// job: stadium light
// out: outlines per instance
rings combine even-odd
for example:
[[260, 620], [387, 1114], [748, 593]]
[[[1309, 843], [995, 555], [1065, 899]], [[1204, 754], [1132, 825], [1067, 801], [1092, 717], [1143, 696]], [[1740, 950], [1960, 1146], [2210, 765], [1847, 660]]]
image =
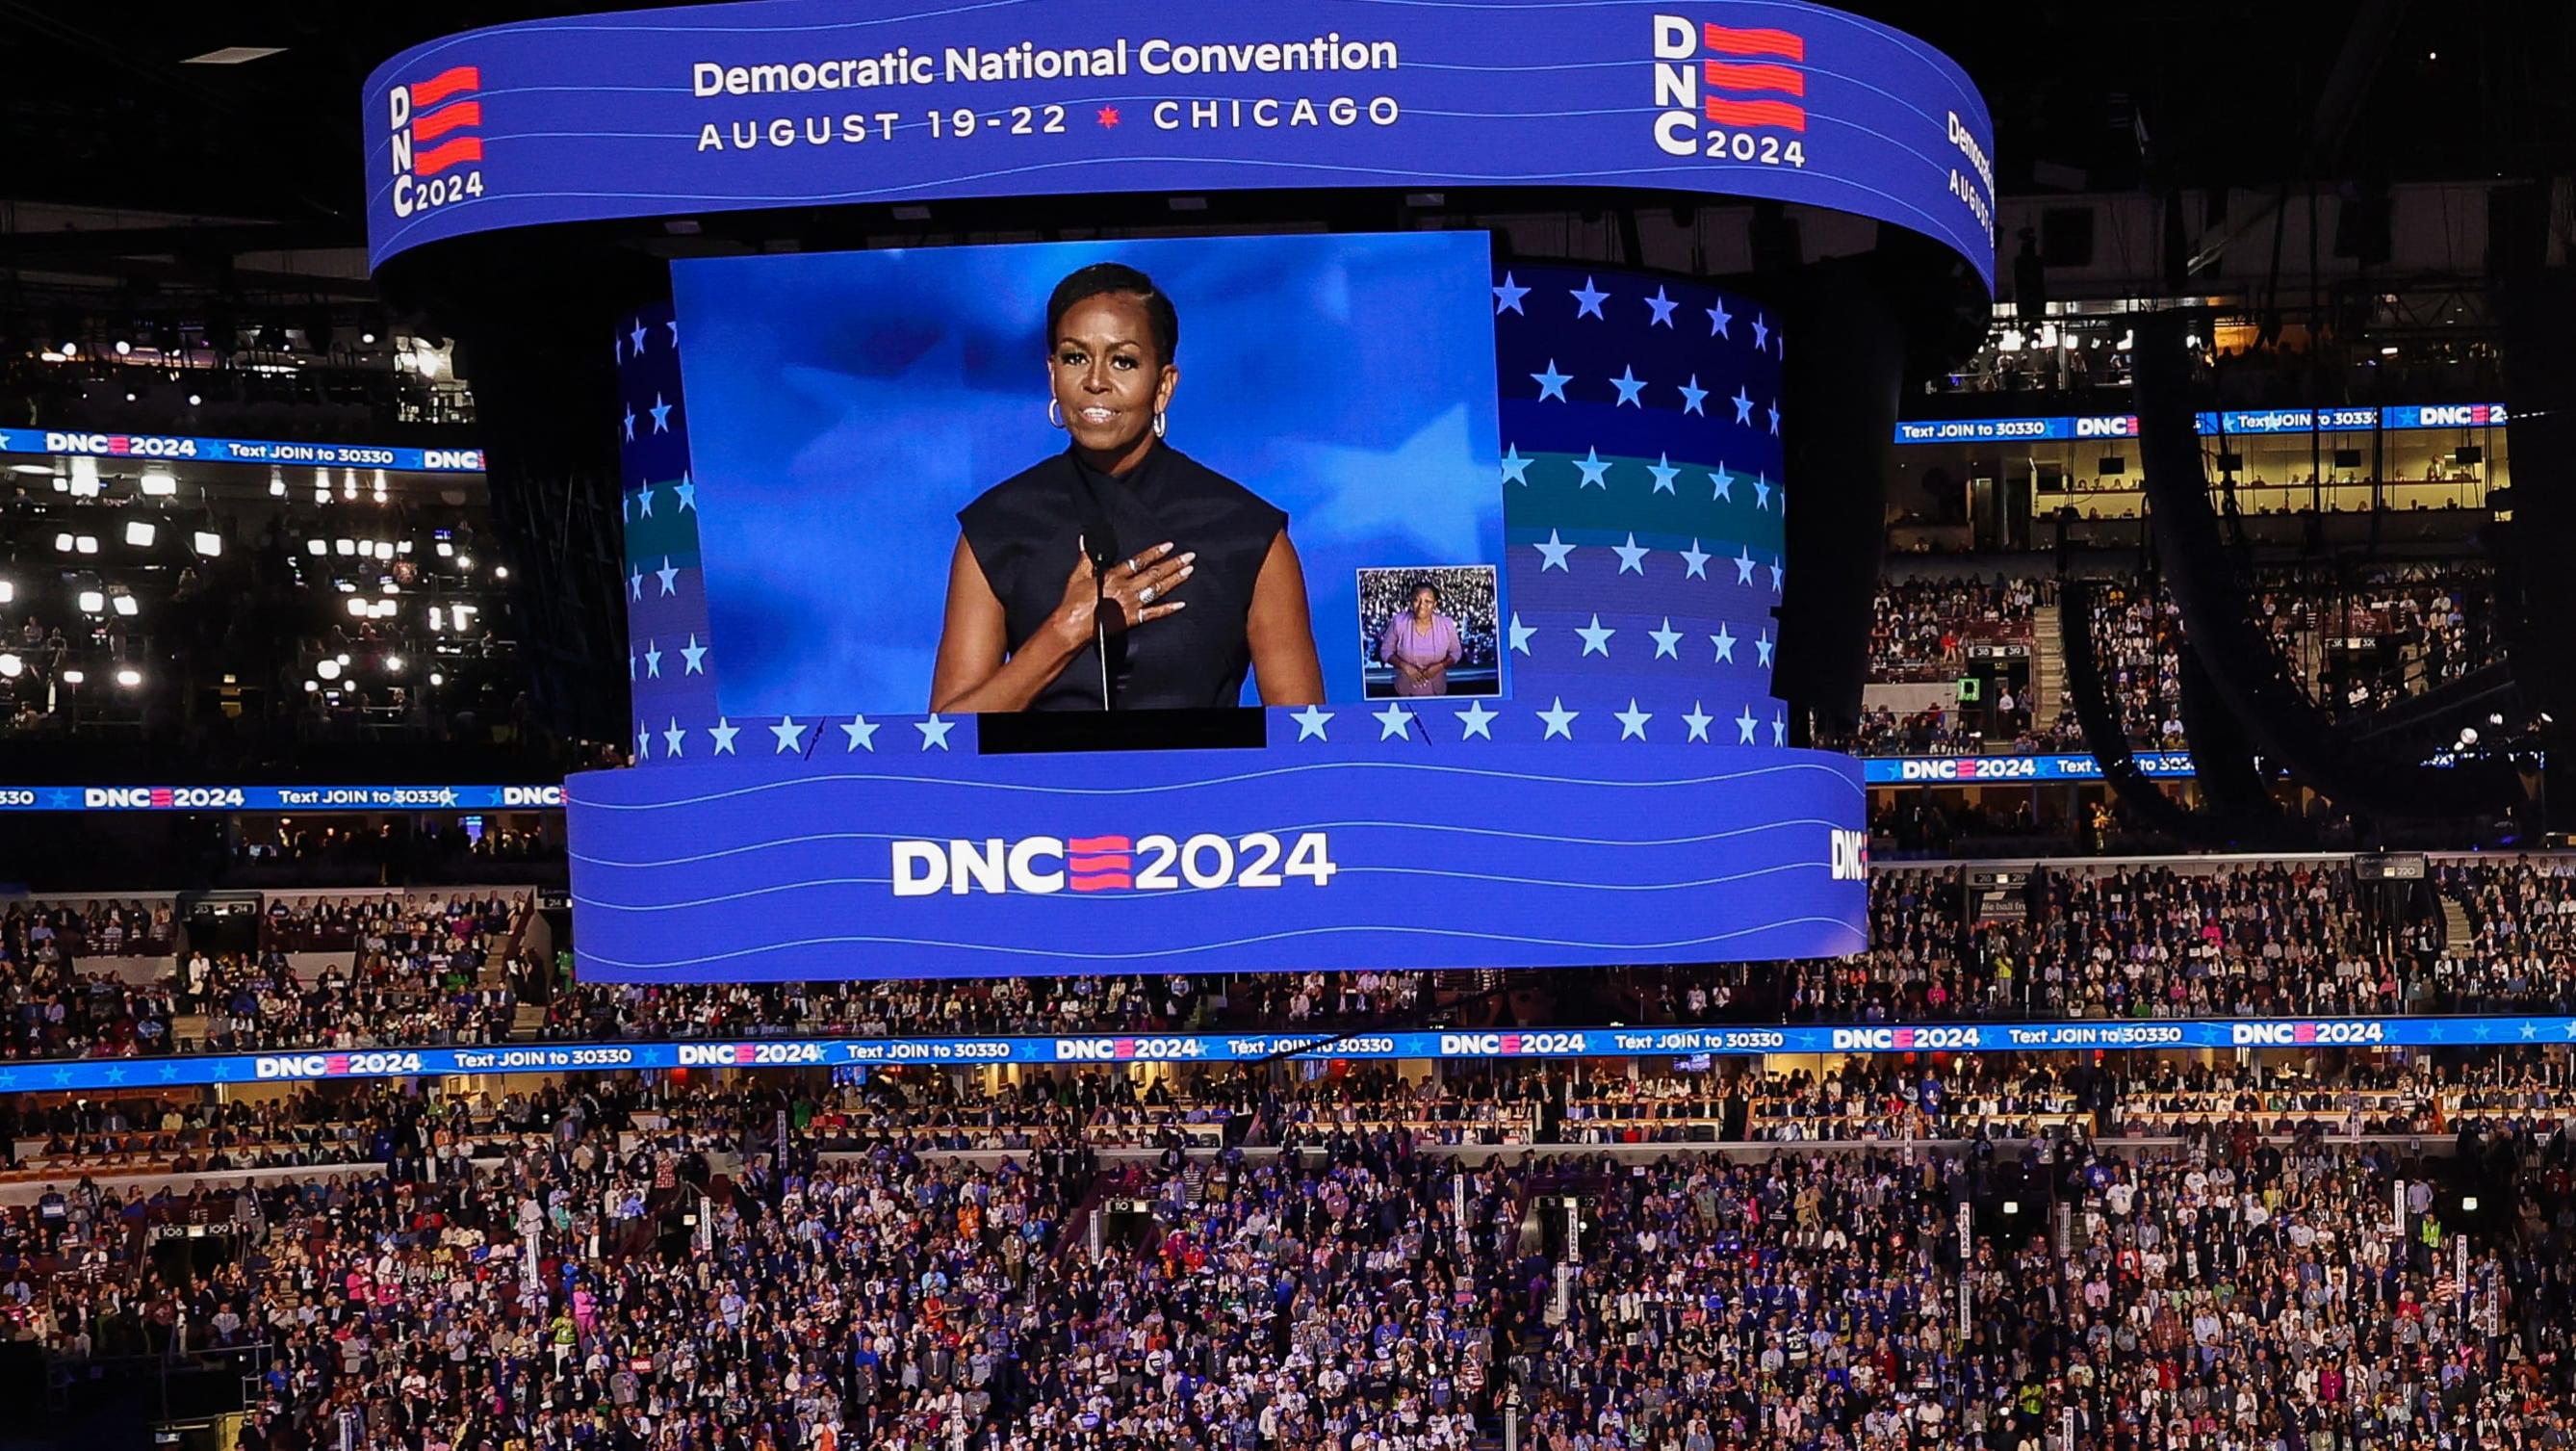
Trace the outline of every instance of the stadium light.
[[337, 680], [341, 674], [341, 667], [336, 660], [326, 658], [316, 665], [316, 673], [322, 680]]
[[6, 604], [14, 601], [15, 591], [14, 582], [4, 579], [0, 579], [0, 604]]
[[362, 598], [352, 596], [347, 603], [348, 613], [354, 618], [366, 618], [368, 614], [368, 602]]
[[13, 653], [0, 653], [0, 678], [16, 678], [21, 674], [23, 667], [20, 657]]
[[59, 553], [72, 553], [75, 548], [75, 536], [68, 532], [57, 532], [54, 541], [54, 546]]
[[69, 473], [70, 491], [75, 497], [97, 497], [101, 491], [101, 481], [96, 459], [85, 455], [72, 457]]
[[139, 613], [139, 604], [131, 594], [118, 594], [111, 597], [111, 602], [114, 612], [121, 617], [133, 618]]
[[350, 500], [356, 500], [358, 489], [358, 481], [354, 466], [343, 470], [343, 496]]
[[86, 679], [85, 672], [78, 669], [66, 669], [61, 677], [64, 683], [75, 686], [84, 684]]
[[131, 668], [118, 670], [115, 678], [118, 686], [129, 689], [139, 687], [143, 678], [139, 671]]
[[319, 689], [319, 682], [312, 678], [307, 678], [303, 683], [306, 693], [317, 693]]
[[269, 493], [271, 497], [283, 498], [288, 491], [282, 468], [273, 466], [270, 474]]
[[429, 624], [433, 632], [442, 631], [444, 627], [444, 616], [442, 607], [437, 605], [431, 605], [428, 610]]
[[389, 561], [393, 559], [395, 553], [393, 544], [388, 541], [376, 541], [374, 548], [375, 557], [380, 561]]
[[402, 674], [405, 668], [405, 662], [402, 656], [397, 655], [387, 656], [384, 663], [387, 671], [393, 674]]
[[494, 571], [495, 579], [506, 580], [509, 576], [509, 571], [506, 565], [496, 565]]
[[85, 614], [96, 614], [103, 613], [105, 609], [105, 595], [101, 590], [83, 590], [76, 595], [77, 607]]
[[433, 671], [428, 678], [429, 685], [435, 687], [444, 685], [443, 674]]
[[114, 341], [114, 351], [120, 357], [129, 356], [133, 350], [131, 342], [121, 338]]
[[334, 551], [337, 555], [345, 557], [354, 555], [356, 551], [357, 541], [349, 538], [341, 538], [334, 541]]
[[334, 658], [337, 664], [345, 669], [351, 662], [351, 656], [346, 652], [339, 652]]
[[168, 468], [158, 465], [145, 469], [139, 479], [140, 492], [147, 497], [168, 497], [176, 494], [177, 486], [175, 476]]
[[459, 555], [457, 559], [457, 564], [460, 570], [470, 570], [473, 566], [473, 562], [470, 556]]
[[220, 557], [224, 541], [219, 533], [208, 531], [196, 531], [192, 538], [192, 544], [197, 553], [208, 558]]
[[125, 525], [124, 540], [128, 545], [139, 548], [150, 548], [157, 540], [157, 526], [148, 521], [132, 520]]
[[375, 502], [380, 504], [386, 502], [388, 489], [386, 471], [379, 467], [373, 473], [373, 494]]
[[315, 538], [307, 540], [307, 549], [309, 554], [319, 557], [329, 555], [329, 544], [324, 540]]
[[451, 558], [454, 554], [454, 547], [451, 541], [445, 540], [439, 540], [436, 544], [436, 554], [442, 558]]
[[95, 535], [81, 534], [75, 539], [75, 549], [77, 553], [85, 555], [96, 555], [99, 551], [99, 541]]

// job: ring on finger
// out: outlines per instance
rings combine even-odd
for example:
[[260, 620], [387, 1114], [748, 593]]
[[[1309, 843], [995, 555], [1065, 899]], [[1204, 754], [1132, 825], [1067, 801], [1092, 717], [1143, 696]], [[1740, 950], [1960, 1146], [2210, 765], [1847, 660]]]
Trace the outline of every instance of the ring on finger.
[[1154, 586], [1148, 585], [1141, 590], [1138, 597], [1140, 606], [1150, 606], [1157, 596], [1159, 590]]

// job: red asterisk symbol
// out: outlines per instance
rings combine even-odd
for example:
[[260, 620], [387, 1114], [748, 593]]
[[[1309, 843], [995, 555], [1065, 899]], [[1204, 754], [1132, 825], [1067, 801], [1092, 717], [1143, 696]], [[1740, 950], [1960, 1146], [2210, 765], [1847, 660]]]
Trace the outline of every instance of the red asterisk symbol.
[[1104, 128], [1113, 128], [1119, 125], [1121, 119], [1119, 110], [1113, 106], [1105, 106], [1100, 109], [1097, 115], [1097, 124]]

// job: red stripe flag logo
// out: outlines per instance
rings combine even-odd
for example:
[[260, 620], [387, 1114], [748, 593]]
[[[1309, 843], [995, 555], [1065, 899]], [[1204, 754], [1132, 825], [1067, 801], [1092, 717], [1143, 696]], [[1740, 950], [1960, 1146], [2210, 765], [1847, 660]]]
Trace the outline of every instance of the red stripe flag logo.
[[440, 205], [482, 193], [479, 171], [432, 181], [459, 168], [477, 166], [484, 160], [479, 66], [457, 65], [410, 84], [393, 86], [388, 93], [393, 204], [397, 216], [407, 216], [424, 205]]
[[1797, 102], [1770, 98], [1762, 92], [1804, 97], [1805, 77], [1795, 65], [1805, 60], [1804, 38], [1777, 28], [1737, 29], [1710, 23], [1703, 26], [1702, 45], [1709, 54], [1736, 57], [1775, 57], [1779, 60], [1752, 63], [1712, 60], [1703, 61], [1704, 111], [1708, 121], [1735, 127], [1771, 127], [1804, 133], [1807, 111]]

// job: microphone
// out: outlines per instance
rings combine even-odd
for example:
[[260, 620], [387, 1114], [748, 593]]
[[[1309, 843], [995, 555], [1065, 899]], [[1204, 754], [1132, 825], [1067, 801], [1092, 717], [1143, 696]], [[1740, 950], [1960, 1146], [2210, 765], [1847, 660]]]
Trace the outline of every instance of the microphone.
[[1105, 578], [1113, 562], [1116, 547], [1114, 539], [1086, 532], [1081, 538], [1081, 546], [1094, 571], [1095, 591], [1095, 653], [1099, 663], [1102, 711], [1107, 712], [1113, 708], [1106, 609]]

